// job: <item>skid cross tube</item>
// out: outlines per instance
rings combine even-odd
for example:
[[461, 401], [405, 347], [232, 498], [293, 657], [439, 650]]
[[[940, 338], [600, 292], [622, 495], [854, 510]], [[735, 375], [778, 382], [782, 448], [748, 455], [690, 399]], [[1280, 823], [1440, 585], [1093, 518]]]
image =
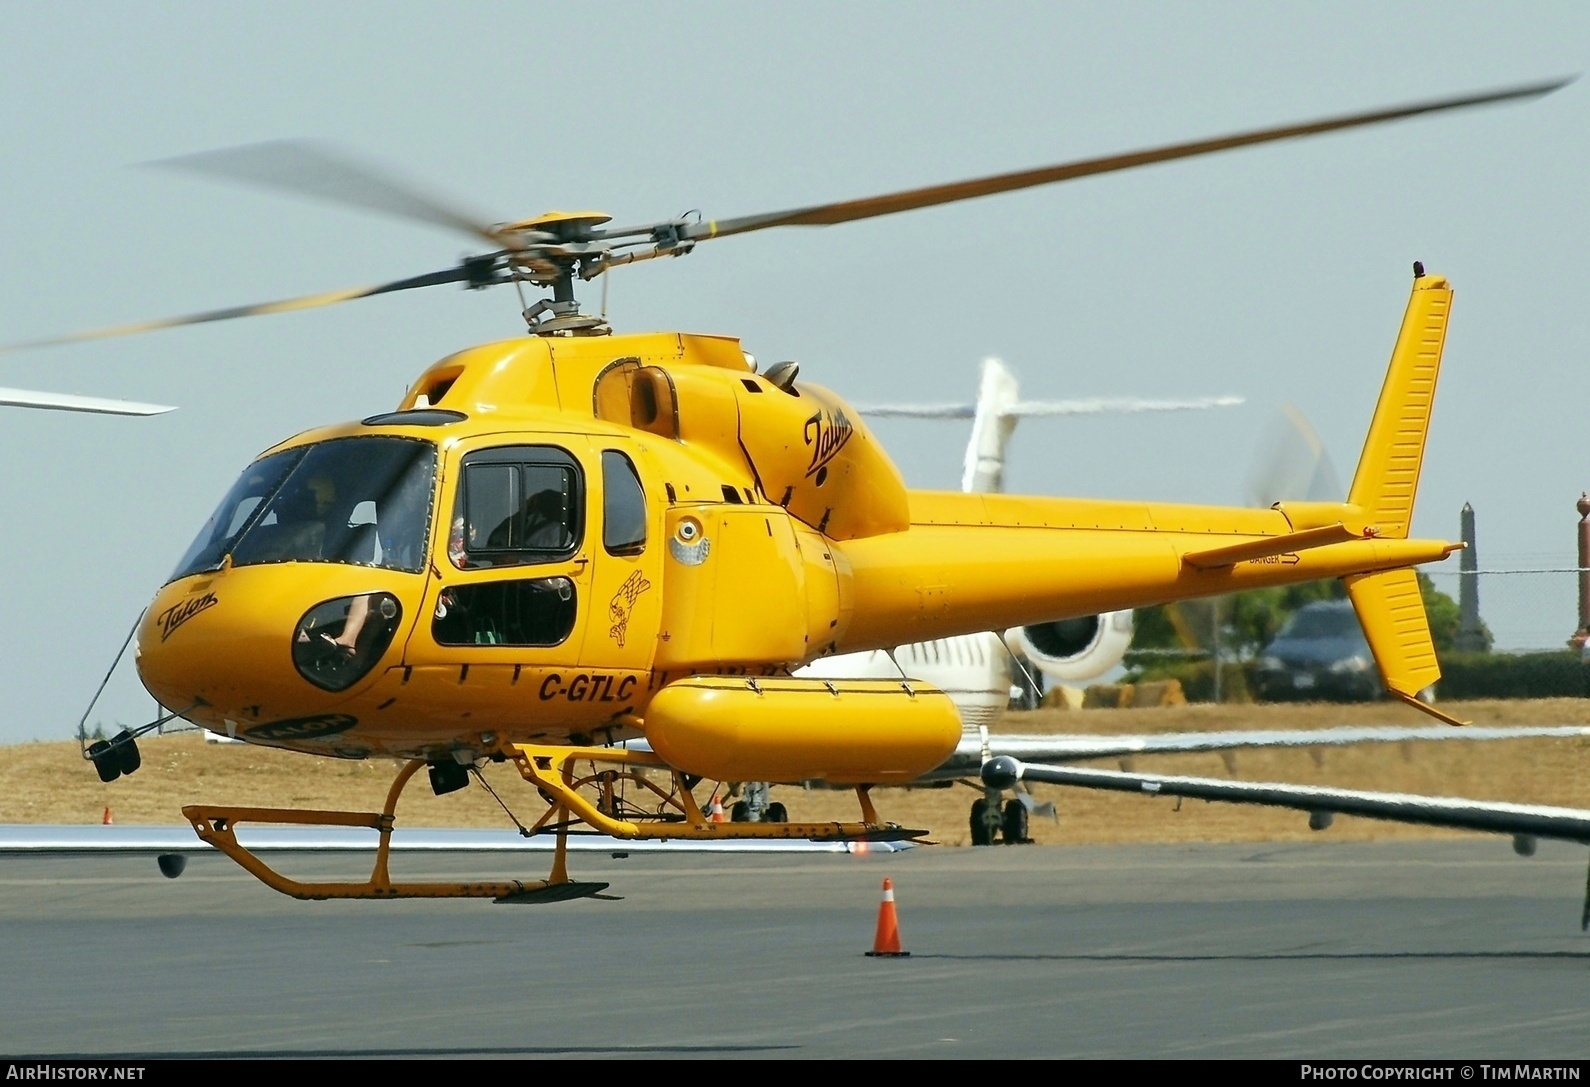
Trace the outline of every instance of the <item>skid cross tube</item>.
[[[863, 787], [857, 789], [864, 813], [862, 822], [786, 823], [746, 822], [713, 822], [701, 808], [684, 773], [668, 765], [652, 752], [609, 747], [573, 747], [514, 744], [510, 749], [514, 763], [527, 782], [539, 789], [561, 822], [571, 816], [608, 835], [618, 839], [699, 840], [780, 839], [887, 841], [915, 839], [927, 833], [880, 822]], [[576, 774], [575, 765], [583, 761], [620, 765], [629, 768], [652, 768], [666, 770], [673, 776], [674, 791], [668, 799], [683, 817], [670, 819], [661, 816], [621, 818], [603, 811], [577, 790], [580, 783], [591, 780]]]

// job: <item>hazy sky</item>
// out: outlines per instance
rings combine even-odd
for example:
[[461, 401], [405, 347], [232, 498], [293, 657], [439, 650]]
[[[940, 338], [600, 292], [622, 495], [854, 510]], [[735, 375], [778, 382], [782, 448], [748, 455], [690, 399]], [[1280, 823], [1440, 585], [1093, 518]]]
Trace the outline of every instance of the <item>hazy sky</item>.
[[[699, 209], [716, 218], [879, 192], [1580, 71], [1590, 62], [1590, 6], [1556, 5], [993, 4], [0, 4], [0, 90], [5, 114], [0, 186], [0, 340], [403, 277], [450, 265], [470, 244], [443, 232], [136, 165], [185, 153], [280, 137], [319, 137], [389, 162], [501, 220], [558, 208], [600, 208], [627, 222]], [[619, 330], [680, 329], [737, 334], [761, 360], [799, 359], [805, 376], [858, 400], [972, 397], [980, 357], [1003, 356], [1033, 396], [1242, 394], [1248, 406], [1205, 415], [1030, 421], [1016, 437], [1008, 479], [1012, 491], [1240, 503], [1256, 439], [1280, 401], [1301, 405], [1349, 477], [1404, 305], [1414, 258], [1452, 279], [1458, 295], [1416, 519], [1418, 534], [1456, 537], [1459, 506], [1475, 504], [1486, 563], [1571, 564], [1575, 497], [1590, 484], [1582, 418], [1590, 391], [1586, 188], [1590, 175], [1590, 80], [1541, 101], [1244, 151], [842, 227], [786, 230], [711, 243], [688, 257], [614, 273], [610, 309]], [[436, 289], [321, 310], [0, 358], [0, 384], [178, 403], [182, 410], [151, 421], [5, 410], [0, 435], [4, 482], [0, 740], [67, 737], [132, 622], [241, 467], [263, 448], [305, 427], [391, 408], [412, 377], [440, 355], [520, 331], [513, 293]], [[897, 422], [877, 426], [913, 486], [955, 487], [966, 424]], [[134, 722], [153, 709], [126, 666], [98, 717]]]

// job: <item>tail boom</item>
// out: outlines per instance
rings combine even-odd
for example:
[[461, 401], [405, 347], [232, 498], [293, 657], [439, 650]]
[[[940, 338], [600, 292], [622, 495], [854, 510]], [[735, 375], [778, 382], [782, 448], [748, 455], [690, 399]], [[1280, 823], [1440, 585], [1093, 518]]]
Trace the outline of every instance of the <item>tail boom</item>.
[[912, 491], [910, 530], [835, 544], [849, 569], [854, 612], [836, 651], [849, 652], [1244, 590], [1383, 571], [1442, 559], [1459, 545], [1436, 540], [1407, 540], [1361, 537], [1292, 550], [1266, 549], [1260, 556], [1200, 570], [1186, 557], [1292, 535], [1292, 527], [1281, 511]]

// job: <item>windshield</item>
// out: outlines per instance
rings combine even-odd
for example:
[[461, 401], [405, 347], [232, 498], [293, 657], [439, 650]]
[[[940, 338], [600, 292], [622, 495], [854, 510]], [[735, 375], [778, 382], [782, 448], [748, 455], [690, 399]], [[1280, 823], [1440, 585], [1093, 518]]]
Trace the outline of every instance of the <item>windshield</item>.
[[171, 580], [218, 568], [223, 558], [265, 500], [274, 493], [288, 473], [305, 452], [305, 448], [296, 448], [268, 456], [250, 465], [226, 495], [177, 565]]
[[1361, 636], [1359, 623], [1354, 612], [1349, 609], [1312, 609], [1306, 608], [1297, 612], [1286, 621], [1279, 633], [1280, 638], [1304, 639], [1355, 638]]
[[417, 572], [423, 569], [435, 470], [435, 448], [430, 443], [406, 438], [373, 436], [333, 440], [272, 455], [253, 464], [225, 498], [179, 566], [173, 578], [217, 568], [228, 553], [236, 565], [294, 561], [338, 562]]

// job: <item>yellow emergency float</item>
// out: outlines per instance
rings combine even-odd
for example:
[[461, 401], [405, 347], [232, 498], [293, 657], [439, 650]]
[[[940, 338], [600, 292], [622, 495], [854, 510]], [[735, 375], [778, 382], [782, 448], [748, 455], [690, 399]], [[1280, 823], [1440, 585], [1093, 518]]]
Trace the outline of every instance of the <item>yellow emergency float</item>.
[[946, 761], [962, 735], [960, 719], [951, 698], [938, 689], [912, 682], [879, 680], [818, 680], [787, 678], [738, 678], [702, 675], [673, 682], [657, 693], [646, 710], [645, 729], [649, 744], [668, 764], [700, 777], [722, 781], [825, 782], [836, 784], [904, 784]]

